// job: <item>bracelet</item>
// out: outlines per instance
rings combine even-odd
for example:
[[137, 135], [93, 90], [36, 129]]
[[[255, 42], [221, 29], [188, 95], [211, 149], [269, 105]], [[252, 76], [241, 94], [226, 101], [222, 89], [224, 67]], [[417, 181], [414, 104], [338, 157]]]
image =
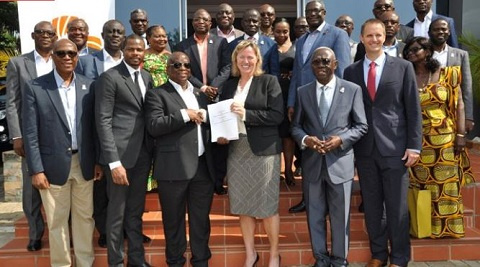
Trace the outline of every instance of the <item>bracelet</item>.
[[456, 136], [464, 138], [465, 136], [466, 135], [460, 134], [456, 134]]

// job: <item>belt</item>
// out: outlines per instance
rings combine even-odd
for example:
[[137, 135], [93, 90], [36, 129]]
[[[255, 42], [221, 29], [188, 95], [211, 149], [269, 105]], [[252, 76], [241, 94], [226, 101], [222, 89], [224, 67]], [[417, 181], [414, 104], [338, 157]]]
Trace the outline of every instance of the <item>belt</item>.
[[72, 154], [74, 154], [78, 153], [78, 149], [76, 150], [72, 150]]

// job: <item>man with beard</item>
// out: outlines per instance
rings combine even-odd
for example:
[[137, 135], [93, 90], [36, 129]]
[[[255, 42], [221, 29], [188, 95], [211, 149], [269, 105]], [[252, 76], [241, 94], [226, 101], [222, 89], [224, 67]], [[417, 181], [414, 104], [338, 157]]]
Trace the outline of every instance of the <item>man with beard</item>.
[[99, 51], [88, 47], [87, 44], [89, 33], [89, 28], [87, 23], [82, 18], [78, 18], [71, 21], [67, 24], [67, 29], [68, 39], [75, 43], [79, 52], [79, 56], [85, 56], [94, 53]]
[[472, 84], [472, 78], [470, 69], [469, 56], [468, 52], [457, 48], [451, 47], [447, 44], [450, 34], [450, 30], [448, 21], [442, 18], [434, 20], [430, 25], [429, 30], [429, 36], [434, 48], [433, 58], [437, 59], [440, 63], [442, 67], [451, 66], [461, 66], [462, 79], [461, 82], [462, 96], [465, 107], [465, 129], [467, 133], [473, 130], [474, 126], [473, 107]]
[[209, 33], [212, 35], [216, 35], [220, 37], [226, 38], [228, 43], [241, 36], [245, 33], [244, 32], [235, 28], [234, 28], [233, 24], [235, 19], [235, 14], [231, 6], [227, 3], [223, 3], [218, 6], [218, 10], [216, 16], [216, 21], [217, 27], [210, 30]]
[[459, 47], [453, 18], [432, 13], [434, 12], [431, 9], [433, 0], [413, 0], [412, 4], [417, 15], [413, 20], [405, 25], [414, 29], [414, 36], [421, 36], [429, 38], [428, 32], [431, 22], [435, 21], [436, 19], [441, 18], [448, 22], [450, 34], [447, 40], [447, 44], [452, 47], [457, 48]]
[[31, 80], [46, 74], [53, 70], [53, 64], [51, 58], [51, 53], [54, 43], [57, 39], [54, 28], [50, 22], [45, 21], [41, 21], [34, 26], [34, 31], [30, 34], [35, 44], [35, 49], [31, 52], [17, 57], [11, 58], [7, 65], [7, 82], [6, 86], [7, 94], [6, 106], [7, 116], [10, 138], [13, 142], [14, 151], [18, 156], [22, 157], [22, 174], [23, 178], [22, 195], [22, 207], [28, 223], [29, 229], [29, 242], [27, 246], [27, 251], [36, 251], [42, 248], [41, 240], [44, 230], [44, 222], [43, 217], [40, 211], [42, 203], [38, 189], [33, 187], [31, 178], [28, 174], [25, 156], [22, 132], [22, 97], [27, 83]]

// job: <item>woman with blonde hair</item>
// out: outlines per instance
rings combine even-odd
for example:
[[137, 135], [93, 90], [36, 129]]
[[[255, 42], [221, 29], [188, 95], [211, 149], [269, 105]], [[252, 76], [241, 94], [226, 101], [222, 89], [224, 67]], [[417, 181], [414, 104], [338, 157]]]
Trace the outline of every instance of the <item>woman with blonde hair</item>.
[[281, 89], [276, 77], [262, 72], [262, 59], [259, 48], [254, 42], [246, 40], [239, 43], [234, 50], [232, 56], [232, 74], [234, 78], [225, 83], [219, 100], [234, 99], [230, 110], [238, 115], [239, 140], [229, 141], [224, 138], [218, 138], [218, 144], [229, 144], [229, 153], [227, 163], [227, 178], [231, 213], [239, 215], [241, 229], [246, 251], [245, 267], [255, 266], [259, 260], [259, 256], [254, 247], [255, 226], [257, 218], [262, 220], [270, 243], [268, 266], [273, 267], [280, 266], [280, 257], [278, 249], [280, 221], [278, 211], [279, 193], [280, 155], [282, 148], [282, 141], [279, 135], [278, 128], [283, 119], [283, 102]]

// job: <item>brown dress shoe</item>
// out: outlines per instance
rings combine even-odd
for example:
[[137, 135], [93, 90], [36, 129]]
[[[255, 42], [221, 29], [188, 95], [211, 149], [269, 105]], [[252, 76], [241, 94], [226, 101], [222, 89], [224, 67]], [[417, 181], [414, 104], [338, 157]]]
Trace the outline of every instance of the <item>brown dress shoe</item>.
[[378, 259], [372, 259], [367, 263], [366, 267], [381, 267], [387, 265], [384, 262]]

